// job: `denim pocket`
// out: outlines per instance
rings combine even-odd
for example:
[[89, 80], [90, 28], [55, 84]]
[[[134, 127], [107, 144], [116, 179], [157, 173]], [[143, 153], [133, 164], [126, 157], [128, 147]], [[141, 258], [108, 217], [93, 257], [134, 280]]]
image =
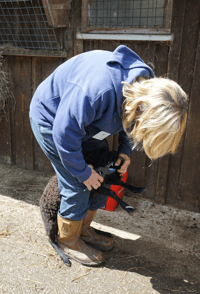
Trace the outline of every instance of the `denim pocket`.
[[43, 144], [44, 148], [46, 152], [52, 154], [56, 157], [59, 157], [55, 144], [53, 138], [52, 133], [52, 127], [50, 127], [39, 125], [39, 131]]

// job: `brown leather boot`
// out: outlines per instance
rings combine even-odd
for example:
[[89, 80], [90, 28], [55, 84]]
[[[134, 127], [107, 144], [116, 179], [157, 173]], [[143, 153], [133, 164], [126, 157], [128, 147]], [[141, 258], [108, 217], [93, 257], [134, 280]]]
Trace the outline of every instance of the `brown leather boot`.
[[82, 225], [83, 220], [75, 221], [74, 221], [62, 218], [58, 213], [57, 217], [58, 227], [58, 234], [59, 232], [58, 240], [58, 244], [60, 248], [64, 251], [67, 256], [85, 265], [92, 266], [97, 266], [103, 262], [104, 258], [103, 253], [97, 250], [92, 248], [85, 243], [84, 241], [80, 239], [80, 236]]
[[98, 210], [94, 211], [88, 210], [87, 214], [85, 218], [83, 221], [82, 227], [81, 234], [80, 238], [85, 242], [93, 245], [99, 250], [106, 252], [111, 250], [114, 246], [113, 239], [106, 236], [98, 234], [95, 231], [90, 225], [97, 211]]

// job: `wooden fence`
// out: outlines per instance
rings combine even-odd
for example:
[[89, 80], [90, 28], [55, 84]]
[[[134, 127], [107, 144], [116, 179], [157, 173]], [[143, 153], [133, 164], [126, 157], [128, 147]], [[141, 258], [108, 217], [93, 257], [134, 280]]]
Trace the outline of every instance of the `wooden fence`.
[[[120, 44], [125, 44], [133, 50], [146, 62], [152, 62], [155, 66], [155, 72], [157, 76], [166, 76], [178, 82], [187, 93], [190, 99], [187, 127], [186, 132], [175, 156], [168, 155], [158, 160], [152, 162], [145, 156], [144, 152], [135, 152], [132, 156], [132, 161], [129, 171], [129, 182], [141, 186], [146, 186], [148, 190], [141, 196], [160, 203], [200, 212], [200, 186], [199, 182], [200, 170], [200, 157], [199, 153], [200, 133], [200, 101], [199, 97], [200, 63], [200, 39], [199, 35], [200, 15], [200, 4], [198, 0], [174, 0], [171, 29], [174, 36], [173, 42], [148, 41], [80, 40], [76, 38], [76, 33], [80, 31], [81, 23], [81, 0], [76, 0], [71, 2], [71, 10], [69, 20], [71, 25], [65, 28], [59, 29], [59, 36], [62, 36], [65, 50], [68, 58], [85, 51], [100, 49], [113, 51]], [[9, 73], [15, 101], [15, 108], [12, 100], [7, 102], [10, 110], [0, 123], [0, 163], [14, 164], [19, 167], [31, 170], [39, 170], [45, 173], [52, 173], [52, 168], [33, 138], [30, 128], [28, 115], [31, 98], [38, 84], [45, 78], [60, 64], [67, 59], [60, 57], [48, 57], [16, 56], [4, 55], [4, 67]], [[110, 143], [116, 149], [116, 138], [114, 137]]]

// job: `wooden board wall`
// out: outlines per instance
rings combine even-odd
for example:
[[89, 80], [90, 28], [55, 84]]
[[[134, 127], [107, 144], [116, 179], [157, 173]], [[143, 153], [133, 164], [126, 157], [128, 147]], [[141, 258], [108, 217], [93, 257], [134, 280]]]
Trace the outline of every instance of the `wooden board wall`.
[[[7, 104], [6, 115], [0, 119], [0, 162], [4, 164], [12, 164], [12, 153], [11, 134], [11, 127], [10, 112], [12, 108], [13, 110], [14, 104], [12, 99], [8, 99]], [[2, 70], [6, 72], [10, 71], [9, 70], [8, 65], [9, 64], [5, 62], [3, 67]]]
[[[200, 76], [200, 37], [199, 33], [200, 19], [200, 2], [196, 0], [173, 0], [172, 32], [174, 36], [173, 44], [157, 42], [116, 41], [90, 40], [85, 41], [76, 39], [76, 33], [80, 31], [81, 25], [81, 0], [71, 1], [70, 27], [59, 31], [59, 40], [62, 39], [69, 58], [80, 53], [95, 49], [109, 50], [113, 51], [120, 44], [126, 45], [136, 52], [146, 62], [152, 62], [155, 66], [155, 72], [157, 76], [167, 76], [180, 84], [189, 96], [190, 100], [187, 129], [177, 152], [174, 156], [169, 155], [153, 162], [148, 159], [143, 151], [133, 153], [131, 165], [129, 169], [129, 182], [135, 185], [148, 187], [146, 192], [141, 196], [163, 204], [167, 204], [195, 211], [200, 211], [199, 183], [200, 167], [199, 144], [200, 138], [199, 134], [200, 124], [199, 80]], [[13, 164], [26, 169], [39, 170], [47, 174], [52, 172], [52, 168], [47, 159], [43, 154], [33, 136], [30, 128], [28, 114], [31, 98], [38, 84], [65, 60], [61, 58], [18, 57], [10, 56], [6, 58], [5, 67], [9, 71], [11, 81], [13, 85], [12, 89], [16, 103], [15, 110], [12, 108], [11, 112], [0, 123], [0, 163]], [[108, 140], [112, 149], [117, 147], [117, 135]]]

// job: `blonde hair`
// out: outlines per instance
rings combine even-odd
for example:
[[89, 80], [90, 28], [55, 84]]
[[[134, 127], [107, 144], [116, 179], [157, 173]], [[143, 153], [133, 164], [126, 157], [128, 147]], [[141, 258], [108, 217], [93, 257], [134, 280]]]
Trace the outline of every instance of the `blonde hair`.
[[149, 158], [156, 159], [163, 156], [168, 153], [174, 154], [177, 147], [180, 141], [186, 126], [188, 102], [187, 101], [187, 95], [177, 83], [167, 78], [153, 78], [151, 79], [143, 79], [133, 82], [131, 86], [128, 82], [123, 82], [123, 95], [125, 98], [123, 106], [123, 125], [124, 129], [128, 135], [134, 142], [134, 148], [142, 144], [142, 147]]

